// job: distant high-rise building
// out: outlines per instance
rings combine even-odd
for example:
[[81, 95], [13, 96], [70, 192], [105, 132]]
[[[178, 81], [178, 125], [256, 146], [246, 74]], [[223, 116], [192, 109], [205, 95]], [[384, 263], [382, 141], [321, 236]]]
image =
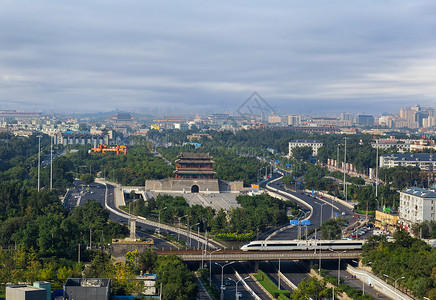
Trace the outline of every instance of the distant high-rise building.
[[352, 118], [350, 113], [341, 113], [340, 118], [341, 121], [351, 121]]
[[288, 125], [294, 125], [292, 126], [299, 125], [301, 124], [301, 116], [295, 115], [291, 115], [287, 116], [288, 120], [287, 121]]
[[374, 124], [374, 116], [370, 115], [358, 115], [357, 118], [357, 124], [363, 126], [373, 126]]
[[274, 115], [272, 115], [268, 117], [268, 123], [274, 124], [275, 123], [285, 123], [287, 122], [287, 118], [282, 116]]

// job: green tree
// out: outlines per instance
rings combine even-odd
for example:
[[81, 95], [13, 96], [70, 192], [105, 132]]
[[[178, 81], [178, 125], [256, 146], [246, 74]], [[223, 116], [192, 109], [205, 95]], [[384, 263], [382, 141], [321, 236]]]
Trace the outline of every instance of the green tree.
[[163, 299], [177, 299], [184, 300], [195, 299], [198, 291], [198, 287], [195, 283], [195, 278], [193, 274], [181, 260], [181, 259], [173, 255], [161, 256], [157, 259], [155, 271], [158, 275], [158, 284], [162, 283], [163, 287], [162, 296], [163, 294]]
[[84, 181], [85, 184], [88, 185], [94, 182], [95, 178], [95, 176], [89, 173], [84, 173], [86, 174], [82, 174], [80, 177], [81, 180]]
[[332, 293], [331, 289], [326, 288], [325, 283], [313, 277], [309, 277], [302, 280], [302, 282], [298, 286], [291, 296], [294, 300], [308, 299], [312, 299], [317, 300], [322, 299], [326, 297], [331, 297]]
[[145, 273], [151, 273], [154, 268], [155, 268], [157, 259], [157, 253], [150, 248], [147, 248], [145, 251], [140, 254], [139, 259], [139, 265], [141, 270]]
[[313, 151], [311, 146], [305, 146], [303, 147], [296, 147], [293, 149], [292, 150], [292, 157], [298, 160], [309, 161], [312, 156]]

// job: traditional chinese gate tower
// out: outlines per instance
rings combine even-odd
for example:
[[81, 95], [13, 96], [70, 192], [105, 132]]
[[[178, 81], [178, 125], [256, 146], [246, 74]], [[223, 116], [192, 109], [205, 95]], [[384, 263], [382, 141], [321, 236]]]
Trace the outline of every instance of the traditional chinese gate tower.
[[174, 171], [176, 179], [214, 179], [215, 171], [214, 173], [212, 157], [207, 153], [181, 153], [176, 161], [176, 170]]

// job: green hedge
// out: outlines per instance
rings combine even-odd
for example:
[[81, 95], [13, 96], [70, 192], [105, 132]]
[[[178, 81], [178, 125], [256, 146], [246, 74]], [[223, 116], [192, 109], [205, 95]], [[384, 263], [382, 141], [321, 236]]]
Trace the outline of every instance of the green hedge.
[[279, 300], [289, 300], [291, 299], [286, 296], [282, 294], [281, 293], [278, 297]]
[[258, 273], [254, 275], [255, 277], [264, 288], [275, 298], [285, 300], [289, 300], [290, 294], [290, 292], [286, 290], [278, 290], [278, 287], [272, 281], [262, 270], [258, 270]]
[[241, 234], [235, 233], [220, 233], [215, 235], [216, 238], [226, 241], [247, 241], [252, 240], [255, 236], [256, 235], [254, 232], [250, 231], [246, 233], [239, 233]]

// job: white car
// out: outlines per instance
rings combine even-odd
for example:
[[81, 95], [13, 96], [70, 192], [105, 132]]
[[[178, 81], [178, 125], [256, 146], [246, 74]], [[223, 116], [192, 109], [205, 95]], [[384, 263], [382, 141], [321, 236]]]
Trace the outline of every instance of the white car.
[[222, 285], [221, 288], [221, 290], [226, 290], [226, 286], [224, 285]]
[[237, 299], [243, 298], [242, 297], [242, 292], [239, 292], [239, 291], [235, 293]]

